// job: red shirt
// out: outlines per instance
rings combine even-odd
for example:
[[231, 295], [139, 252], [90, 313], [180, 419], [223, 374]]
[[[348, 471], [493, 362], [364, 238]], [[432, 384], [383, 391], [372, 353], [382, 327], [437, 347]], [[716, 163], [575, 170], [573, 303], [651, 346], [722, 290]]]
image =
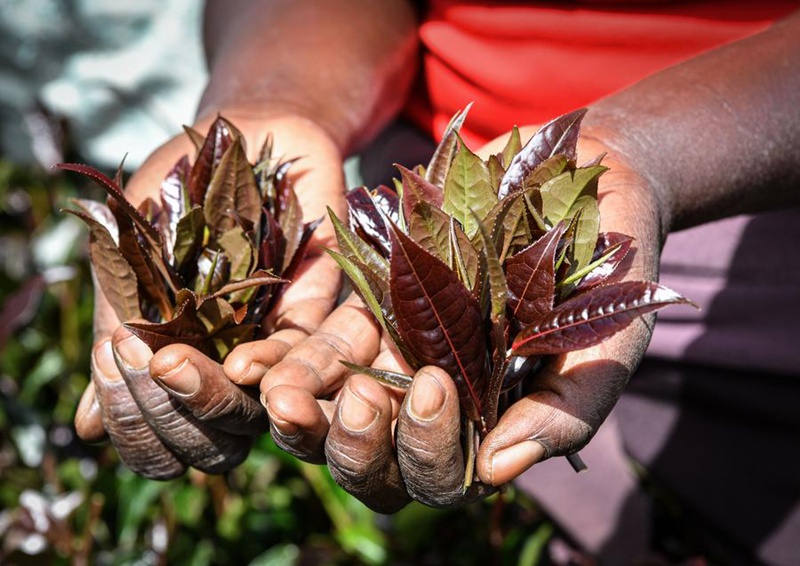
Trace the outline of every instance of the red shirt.
[[475, 102], [462, 132], [469, 146], [476, 147], [518, 125], [543, 123], [558, 115], [589, 104], [644, 77], [700, 53], [761, 31], [779, 18], [800, 7], [798, 0], [709, 0], [676, 2], [630, 1], [490, 2], [431, 0], [418, 32], [423, 48], [422, 73], [405, 114], [438, 139], [452, 115], [468, 103]]

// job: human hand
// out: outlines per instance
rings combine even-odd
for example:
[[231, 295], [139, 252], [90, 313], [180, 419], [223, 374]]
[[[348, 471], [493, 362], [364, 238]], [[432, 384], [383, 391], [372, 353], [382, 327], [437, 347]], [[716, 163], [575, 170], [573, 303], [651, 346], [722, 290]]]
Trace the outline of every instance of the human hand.
[[[369, 357], [370, 351], [377, 351], [377, 328], [372, 325], [370, 339], [355, 341], [348, 331], [358, 316], [369, 318], [364, 312], [339, 312], [340, 321], [326, 320], [326, 335], [309, 339], [317, 341], [315, 362], [304, 364], [300, 352], [293, 352], [262, 381], [262, 392], [273, 417], [272, 428], [293, 453], [310, 461], [321, 461], [326, 430], [324, 453], [331, 471], [343, 487], [377, 510], [392, 512], [413, 498], [435, 507], [463, 504], [510, 480], [544, 457], [572, 453], [588, 442], [617, 399], [628, 378], [644, 352], [651, 330], [640, 320], [600, 346], [556, 358], [538, 374], [526, 397], [511, 406], [493, 431], [486, 436], [478, 453], [476, 474], [482, 482], [463, 492], [464, 463], [459, 437], [460, 425], [457, 396], [451, 379], [435, 368], [424, 368], [418, 372], [405, 399], [365, 376], [353, 376], [342, 386], [347, 372], [336, 360], [354, 354]], [[643, 178], [597, 139], [584, 138], [579, 145], [580, 159], [587, 160], [607, 151], [611, 171], [601, 179], [601, 206], [604, 230], [619, 231], [636, 237], [637, 252], [629, 258], [626, 278], [638, 280], [655, 278], [661, 239], [660, 209]], [[372, 367], [397, 370], [397, 360], [388, 360], [384, 349]], [[321, 354], [327, 345], [350, 343], [363, 346], [359, 351], [330, 347], [327, 357]], [[316, 402], [315, 397], [329, 396], [336, 392], [336, 409], [327, 401]]]
[[[311, 332], [335, 303], [339, 284], [338, 271], [332, 261], [318, 248], [331, 245], [324, 225], [317, 230], [293, 286], [287, 289], [271, 314], [269, 325], [276, 335], [266, 348], [246, 348], [229, 357], [236, 385], [226, 376], [223, 367], [186, 345], [171, 345], [153, 355], [145, 345], [122, 327], [98, 287], [95, 316], [95, 344], [92, 357], [92, 382], [83, 397], [75, 421], [79, 436], [92, 441], [108, 434], [126, 466], [143, 475], [165, 478], [181, 474], [188, 465], [213, 473], [232, 468], [245, 458], [254, 435], [267, 430], [266, 415], [247, 379], [246, 371], [261, 363], [271, 364], [294, 342]], [[307, 220], [323, 216], [326, 203], [341, 212], [343, 187], [340, 155], [324, 133], [306, 120], [292, 117], [263, 118], [225, 113], [244, 135], [250, 155], [258, 151], [268, 133], [273, 135], [275, 156], [300, 159], [289, 171]], [[194, 151], [183, 135], [160, 147], [131, 179], [126, 191], [132, 201], [140, 200], [156, 191], [169, 168], [184, 154]]]

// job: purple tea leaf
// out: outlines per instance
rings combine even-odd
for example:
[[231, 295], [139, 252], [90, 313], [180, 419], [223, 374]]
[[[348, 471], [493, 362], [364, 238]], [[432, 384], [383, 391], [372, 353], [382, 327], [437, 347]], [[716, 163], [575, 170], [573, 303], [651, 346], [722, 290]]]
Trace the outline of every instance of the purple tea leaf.
[[400, 171], [401, 175], [403, 191], [402, 192], [402, 205], [405, 218], [408, 219], [413, 209], [419, 202], [423, 202], [441, 209], [443, 200], [443, 193], [442, 189], [431, 183], [416, 173], [396, 163], [395, 167]]
[[376, 208], [384, 217], [388, 218], [396, 224], [400, 224], [399, 201], [398, 193], [394, 190], [384, 185], [380, 185], [369, 192]]
[[58, 168], [79, 173], [84, 175], [92, 179], [105, 189], [109, 196], [132, 221], [147, 239], [153, 243], [158, 243], [159, 248], [161, 240], [160, 236], [156, 229], [149, 223], [127, 199], [118, 184], [99, 171], [86, 165], [70, 163], [62, 163], [57, 165]]
[[391, 283], [390, 288], [397, 328], [403, 342], [420, 363], [435, 365], [447, 371], [455, 381], [464, 412], [469, 419], [480, 420], [481, 398], [484, 389], [487, 357], [483, 318], [477, 301], [449, 267], [419, 246], [399, 230], [393, 229], [391, 233], [393, 250], [390, 263]]
[[576, 157], [576, 146], [582, 119], [586, 113], [586, 109], [580, 109], [558, 117], [541, 127], [506, 167], [506, 171], [498, 193], [500, 199], [511, 193], [523, 189], [526, 177], [541, 163], [546, 159], [557, 154], [563, 154], [569, 161], [574, 161]]
[[391, 248], [388, 229], [385, 220], [375, 205], [369, 192], [363, 186], [349, 190], [346, 195], [348, 206], [348, 215], [350, 227], [364, 240], [372, 245], [385, 257], [389, 257]]
[[539, 319], [551, 310], [554, 302], [555, 286], [555, 259], [559, 242], [566, 229], [565, 222], [560, 222], [532, 245], [507, 259], [505, 265], [509, 295], [508, 304], [511, 317], [522, 325], [528, 325]]
[[90, 232], [89, 252], [97, 280], [112, 308], [121, 322], [141, 317], [138, 293], [138, 282], [134, 271], [119, 249], [111, 234], [101, 223], [82, 211], [65, 210], [81, 219], [89, 226]]
[[562, 354], [596, 345], [627, 327], [637, 317], [673, 304], [687, 304], [695, 306], [691, 301], [672, 290], [652, 282], [627, 281], [597, 287], [585, 293], [579, 294], [559, 305], [524, 329], [517, 335], [512, 345], [512, 355], [525, 356]]
[[222, 156], [212, 176], [203, 205], [206, 221], [213, 234], [218, 236], [237, 226], [240, 218], [247, 222], [242, 223], [248, 230], [250, 226], [257, 232], [261, 216], [261, 197], [252, 168], [248, 161], [241, 140], [235, 139]]
[[223, 155], [235, 138], [234, 134], [235, 128], [225, 119], [218, 117], [212, 124], [197, 155], [188, 178], [187, 188], [190, 204], [203, 206], [206, 196], [206, 192], [215, 171]]

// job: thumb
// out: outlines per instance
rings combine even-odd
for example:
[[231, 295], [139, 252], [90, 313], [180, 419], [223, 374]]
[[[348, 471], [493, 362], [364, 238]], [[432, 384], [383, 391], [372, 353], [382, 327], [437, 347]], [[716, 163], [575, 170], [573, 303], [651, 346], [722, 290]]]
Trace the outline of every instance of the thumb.
[[475, 468], [482, 482], [496, 486], [509, 482], [537, 463], [549, 457], [572, 454], [587, 444], [616, 402], [630, 374], [629, 366], [607, 358], [588, 360], [584, 357], [572, 354], [557, 359], [533, 378], [533, 391], [509, 407], [496, 426], [481, 443]]

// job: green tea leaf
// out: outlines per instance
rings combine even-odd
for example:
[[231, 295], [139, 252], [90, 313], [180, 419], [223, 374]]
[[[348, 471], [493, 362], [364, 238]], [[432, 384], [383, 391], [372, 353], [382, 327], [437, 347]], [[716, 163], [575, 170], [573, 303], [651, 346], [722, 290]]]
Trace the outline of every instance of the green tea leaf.
[[477, 286], [480, 263], [479, 253], [475, 248], [470, 240], [466, 235], [458, 222], [451, 217], [449, 223], [449, 259], [448, 264], [457, 274], [459, 278], [467, 289], [472, 290]]
[[370, 246], [354, 232], [344, 225], [330, 208], [328, 208], [329, 216], [333, 224], [340, 251], [344, 256], [367, 267], [371, 271], [384, 280], [388, 280], [389, 262], [372, 247]]
[[443, 261], [447, 262], [450, 255], [449, 229], [450, 217], [440, 209], [424, 201], [419, 201], [407, 217], [407, 230], [409, 235], [426, 250]]
[[[600, 223], [600, 215], [597, 200], [590, 195], [583, 195], [576, 200], [573, 206], [576, 221], [573, 234], [573, 240], [568, 250], [568, 258], [570, 262], [570, 274], [581, 271], [591, 263], [599, 233]], [[573, 288], [571, 284], [561, 288], [562, 296]]]
[[462, 110], [456, 113], [451, 119], [443, 134], [442, 139], [438, 145], [425, 171], [425, 179], [429, 182], [440, 188], [444, 188], [445, 182], [458, 141], [457, 137], [458, 133], [464, 122], [471, 107], [471, 102]]
[[365, 274], [366, 267], [357, 263], [356, 261], [333, 250], [326, 250], [329, 255], [333, 258], [348, 277], [354, 286], [354, 290], [359, 296], [378, 322], [383, 326], [385, 323], [381, 303], [383, 293], [380, 289], [375, 289]]
[[[176, 237], [173, 252], [175, 267], [183, 277], [185, 281], [191, 280], [196, 272], [196, 259], [203, 245], [204, 234], [206, 229], [205, 216], [201, 207], [196, 206], [185, 215], [179, 219], [176, 228]], [[186, 267], [191, 266], [192, 270], [187, 274]]]
[[[497, 196], [492, 189], [488, 167], [484, 161], [471, 151], [461, 142], [459, 144], [445, 182], [442, 209], [461, 223], [467, 236], [472, 238], [478, 229], [477, 222], [484, 217], [498, 201]], [[470, 211], [475, 212], [474, 217]]]
[[500, 156], [504, 170], [509, 167], [513, 159], [522, 149], [520, 134], [518, 127], [514, 126], [503, 150]]
[[340, 360], [340, 363], [355, 373], [367, 375], [385, 384], [405, 390], [409, 388], [414, 377], [407, 375], [387, 370], [370, 367], [352, 363], [345, 360]]
[[256, 251], [250, 238], [246, 232], [239, 226], [235, 226], [221, 234], [218, 238], [217, 241], [225, 255], [230, 260], [230, 278], [233, 280], [241, 280], [246, 278], [254, 266], [256, 259]]
[[557, 154], [545, 160], [541, 163], [529, 174], [523, 179], [523, 187], [528, 188], [542, 185], [553, 178], [566, 171], [569, 165], [568, 159], [562, 154]]
[[542, 212], [543, 218], [549, 226], [553, 226], [560, 221], [574, 216], [577, 200], [583, 195], [597, 199], [597, 180], [608, 169], [603, 166], [595, 166], [589, 168], [567, 171], [546, 182], [540, 189]]

